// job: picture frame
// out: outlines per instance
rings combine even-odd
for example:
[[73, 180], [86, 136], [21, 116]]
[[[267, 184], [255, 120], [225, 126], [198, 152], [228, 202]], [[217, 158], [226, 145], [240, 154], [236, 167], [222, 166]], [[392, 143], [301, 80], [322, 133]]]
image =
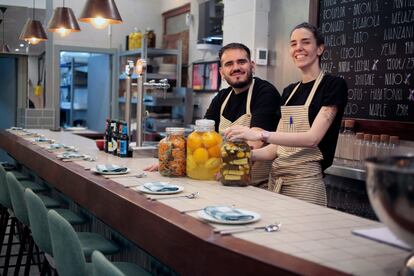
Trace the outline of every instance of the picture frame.
[[199, 62], [193, 63], [192, 72], [192, 89], [197, 92], [217, 92], [220, 88], [221, 80], [221, 76], [219, 70], [220, 65], [218, 61], [209, 61], [207, 62]]

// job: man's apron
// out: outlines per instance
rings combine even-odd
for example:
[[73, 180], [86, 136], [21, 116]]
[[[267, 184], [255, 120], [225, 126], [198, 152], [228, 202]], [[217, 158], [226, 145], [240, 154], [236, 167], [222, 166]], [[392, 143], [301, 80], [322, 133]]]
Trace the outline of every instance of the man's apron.
[[[239, 125], [243, 126], [250, 127], [252, 114], [251, 116], [250, 106], [252, 94], [253, 89], [255, 80], [253, 79], [248, 91], [247, 99], [246, 104], [246, 113], [238, 118], [236, 121], [232, 122], [224, 117], [223, 114], [224, 108], [226, 107], [227, 103], [230, 98], [233, 91], [230, 92], [221, 106], [220, 113], [220, 117], [219, 132], [222, 133], [225, 129], [234, 125]], [[269, 174], [272, 163], [272, 161], [258, 161], [253, 164], [251, 171], [251, 185], [258, 185], [263, 186], [259, 184], [267, 181], [269, 177]]]
[[[276, 192], [312, 203], [326, 206], [327, 202], [325, 185], [322, 178], [322, 174], [320, 162], [324, 157], [318, 148], [277, 146], [277, 157], [273, 162], [269, 178], [268, 189], [272, 191]], [[278, 127], [277, 132], [285, 132], [298, 133], [310, 130], [310, 125], [308, 117], [309, 107], [320, 83], [325, 73], [321, 72], [317, 78], [307, 99], [305, 105], [291, 106], [286, 106], [299, 87], [300, 83], [296, 86], [287, 100], [284, 106], [281, 106], [281, 118]]]

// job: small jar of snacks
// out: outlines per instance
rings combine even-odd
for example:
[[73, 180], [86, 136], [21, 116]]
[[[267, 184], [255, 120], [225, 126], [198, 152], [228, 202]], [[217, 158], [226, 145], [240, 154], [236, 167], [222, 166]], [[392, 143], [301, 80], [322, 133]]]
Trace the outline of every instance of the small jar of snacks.
[[185, 176], [186, 172], [186, 144], [184, 136], [184, 128], [171, 127], [167, 127], [166, 132], [167, 136], [159, 142], [158, 152], [159, 164], [159, 171], [161, 175], [170, 177], [173, 176], [179, 177], [180, 176]]
[[225, 140], [222, 145], [221, 150], [221, 179], [222, 184], [226, 186], [245, 186], [249, 185], [251, 178], [251, 172], [250, 147], [245, 141], [241, 140], [237, 140], [233, 141]]
[[201, 119], [203, 120], [196, 120], [195, 130], [187, 137], [187, 176], [194, 179], [205, 180], [214, 180], [220, 169], [220, 148], [222, 141], [221, 137], [215, 130], [215, 122], [212, 120]]

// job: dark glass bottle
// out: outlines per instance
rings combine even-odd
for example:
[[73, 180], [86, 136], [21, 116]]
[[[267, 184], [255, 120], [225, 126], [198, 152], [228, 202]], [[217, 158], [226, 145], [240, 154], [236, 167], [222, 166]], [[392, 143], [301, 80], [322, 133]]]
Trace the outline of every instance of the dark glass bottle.
[[108, 117], [108, 119], [106, 119], [105, 127], [104, 144], [104, 150], [107, 154], [108, 152], [108, 144], [111, 139], [110, 138], [110, 127], [111, 121]]
[[120, 132], [119, 140], [119, 144], [118, 155], [121, 157], [128, 157], [129, 144], [129, 140], [127, 123], [125, 122], [120, 122], [119, 127], [119, 134]]

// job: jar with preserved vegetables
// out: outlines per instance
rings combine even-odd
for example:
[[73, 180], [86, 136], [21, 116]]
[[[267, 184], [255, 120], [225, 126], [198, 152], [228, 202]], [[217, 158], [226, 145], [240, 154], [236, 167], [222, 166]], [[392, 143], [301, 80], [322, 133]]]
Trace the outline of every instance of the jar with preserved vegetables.
[[222, 145], [221, 150], [221, 179], [222, 184], [226, 186], [245, 186], [249, 185], [251, 178], [251, 159], [250, 146], [246, 142], [242, 140], [238, 140], [232, 141], [225, 140]]
[[150, 48], [155, 48], [156, 44], [156, 36], [154, 30], [147, 28], [145, 34], [145, 35], [147, 39], [147, 47]]
[[186, 172], [186, 142], [184, 136], [184, 128], [179, 128], [167, 127], [166, 130], [167, 136], [159, 142], [158, 152], [159, 164], [159, 171], [161, 175], [170, 177], [173, 176], [177, 177], [181, 176], [185, 176]]
[[212, 120], [201, 119], [196, 121], [195, 131], [190, 134], [187, 139], [187, 176], [194, 179], [205, 180], [214, 180], [220, 169], [220, 148], [222, 141], [221, 136], [214, 130], [215, 122]]

